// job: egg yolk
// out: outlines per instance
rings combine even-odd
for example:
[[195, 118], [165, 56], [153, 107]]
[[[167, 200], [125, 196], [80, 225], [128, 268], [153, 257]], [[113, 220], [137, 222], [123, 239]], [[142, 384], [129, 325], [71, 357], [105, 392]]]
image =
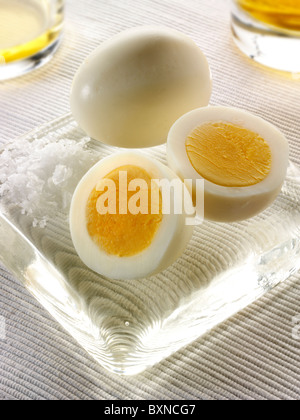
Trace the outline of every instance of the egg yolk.
[[187, 138], [185, 144], [188, 157], [192, 165], [201, 177], [211, 182], [221, 186], [230, 187], [244, 187], [254, 185], [262, 181], [269, 174], [271, 167], [271, 151], [269, 146], [263, 138], [256, 133], [242, 127], [226, 122], [210, 122], [199, 126], [190, 133]]
[[[127, 257], [135, 255], [146, 249], [152, 242], [159, 228], [162, 218], [162, 213], [161, 192], [159, 191], [158, 201], [159, 201], [157, 214], [152, 214], [151, 209], [151, 197], [153, 201], [154, 194], [151, 195], [152, 184], [150, 175], [142, 168], [132, 165], [125, 165], [114, 170], [104, 177], [107, 180], [112, 180], [116, 186], [115, 203], [116, 214], [108, 212], [105, 214], [100, 214], [97, 208], [97, 203], [102, 194], [105, 194], [105, 190], [99, 192], [95, 186], [89, 197], [86, 208], [87, 226], [89, 234], [98, 246], [109, 254], [121, 257]], [[129, 191], [128, 187], [133, 180], [144, 180], [146, 184], [144, 199], [147, 201], [147, 208], [136, 214], [132, 214], [129, 210], [129, 203], [137, 192], [138, 188], [134, 191]], [[127, 191], [122, 190], [120, 178], [120, 172], [126, 175], [126, 185]], [[126, 194], [126, 213], [120, 210], [120, 203]], [[137, 205], [140, 205], [138, 198]], [[121, 205], [124, 207], [124, 201]]]

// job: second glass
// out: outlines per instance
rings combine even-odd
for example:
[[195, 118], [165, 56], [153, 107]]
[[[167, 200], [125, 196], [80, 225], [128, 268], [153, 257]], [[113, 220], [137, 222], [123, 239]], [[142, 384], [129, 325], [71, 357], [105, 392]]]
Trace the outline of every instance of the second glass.
[[247, 55], [254, 60], [269, 67], [293, 73], [300, 73], [300, 0], [233, 0], [232, 19], [232, 28], [234, 39], [239, 48]]

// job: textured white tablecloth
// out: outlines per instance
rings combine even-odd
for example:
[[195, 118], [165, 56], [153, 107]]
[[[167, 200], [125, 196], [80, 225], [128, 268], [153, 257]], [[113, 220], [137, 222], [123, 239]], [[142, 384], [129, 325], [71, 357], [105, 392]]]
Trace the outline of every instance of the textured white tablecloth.
[[[119, 377], [107, 372], [92, 359], [6, 270], [0, 267], [0, 398], [5, 399], [259, 399], [298, 399], [300, 395], [300, 333], [297, 328], [300, 323], [300, 274], [294, 276], [253, 304], [192, 344], [142, 374], [132, 377]], [[276, 124], [288, 137], [291, 148], [291, 159], [300, 165], [300, 79], [267, 69], [252, 62], [239, 52], [232, 41], [230, 30], [230, 1], [224, 0], [68, 0], [64, 40], [57, 54], [47, 66], [19, 79], [0, 83], [0, 142], [5, 143], [37, 126], [69, 111], [69, 90], [74, 72], [85, 57], [101, 42], [123, 29], [142, 24], [162, 24], [182, 31], [191, 37], [202, 49], [208, 58], [213, 76], [213, 92], [211, 104], [237, 106], [255, 113]]]

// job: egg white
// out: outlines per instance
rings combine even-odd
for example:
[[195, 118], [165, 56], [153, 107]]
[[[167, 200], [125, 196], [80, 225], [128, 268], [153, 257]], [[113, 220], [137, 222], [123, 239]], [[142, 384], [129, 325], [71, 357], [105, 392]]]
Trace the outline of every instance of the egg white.
[[[186, 225], [186, 214], [173, 214], [163, 214], [163, 218], [151, 244], [144, 250], [138, 254], [128, 257], [120, 257], [108, 254], [97, 245], [90, 236], [87, 229], [86, 207], [90, 194], [100, 180], [113, 170], [124, 165], [134, 165], [142, 168], [154, 179], [166, 179], [170, 180], [177, 178], [176, 174], [163, 164], [155, 160], [136, 152], [126, 153], [116, 154], [103, 159], [90, 169], [79, 183], [74, 193], [70, 211], [70, 230], [74, 246], [80, 258], [89, 268], [105, 277], [124, 280], [142, 278], [160, 272], [172, 264], [184, 251], [193, 233], [193, 227]], [[188, 205], [193, 206], [190, 194], [186, 190], [185, 199], [189, 201]], [[174, 195], [171, 199], [171, 209], [173, 205]]]
[[[228, 122], [250, 130], [259, 134], [269, 146], [271, 151], [271, 169], [268, 175], [260, 182], [254, 185], [242, 187], [227, 187], [218, 185], [204, 179], [204, 218], [221, 222], [231, 222], [243, 220], [252, 217], [267, 208], [274, 200], [280, 192], [285, 178], [288, 165], [289, 155], [288, 141], [285, 137], [275, 126], [261, 118], [241, 109], [218, 106], [209, 106], [204, 108], [193, 110], [180, 117], [170, 129], [167, 142], [167, 157], [169, 166], [174, 170], [181, 179], [201, 179], [201, 177], [193, 167], [186, 152], [185, 142], [187, 137], [194, 129], [202, 124], [212, 122]], [[192, 192], [195, 197], [195, 191]]]
[[211, 73], [206, 57], [192, 39], [180, 32], [166, 27], [156, 26], [142, 26], [128, 29], [105, 41], [88, 56], [75, 74], [72, 85], [70, 101], [72, 113], [79, 125], [89, 136], [106, 144], [128, 148], [141, 148], [155, 146], [166, 142], [168, 132], [172, 124], [183, 114], [192, 109], [208, 105], [211, 93]]

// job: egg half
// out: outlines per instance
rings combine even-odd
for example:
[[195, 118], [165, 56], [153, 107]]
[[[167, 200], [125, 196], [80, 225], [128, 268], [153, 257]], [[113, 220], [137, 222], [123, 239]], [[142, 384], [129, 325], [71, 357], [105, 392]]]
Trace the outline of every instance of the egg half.
[[[132, 153], [119, 153], [103, 159], [88, 171], [79, 183], [73, 195], [70, 212], [70, 230], [74, 246], [80, 258], [89, 268], [106, 277], [116, 279], [133, 279], [142, 278], [166, 269], [183, 253], [193, 233], [192, 225], [186, 223], [185, 209], [192, 209], [191, 195], [182, 182], [168, 167], [157, 161], [136, 152]], [[160, 181], [171, 182], [175, 179], [183, 192], [177, 196], [170, 190], [168, 208], [169, 212], [164, 209], [164, 195]], [[185, 203], [182, 207], [182, 212], [175, 211], [178, 197], [182, 197]]]
[[[169, 166], [183, 179], [197, 180], [202, 179], [204, 183], [204, 215], [206, 219], [222, 222], [231, 222], [243, 220], [252, 217], [265, 209], [272, 203], [279, 193], [285, 178], [288, 164], [289, 154], [288, 142], [284, 135], [273, 125], [261, 118], [243, 110], [227, 107], [212, 106], [191, 111], [179, 118], [170, 129], [167, 144], [167, 156]], [[198, 207], [196, 200], [197, 191], [194, 182], [192, 189], [194, 204]]]
[[172, 124], [183, 114], [193, 109], [208, 105], [211, 93], [211, 76], [209, 66], [205, 56], [193, 40], [184, 34], [175, 30], [158, 26], [143, 26], [126, 30], [104, 42], [85, 60], [76, 73], [72, 85], [70, 102], [72, 114], [79, 125], [90, 137], [110, 145], [127, 148], [142, 148], [158, 145], [166, 142], [168, 132]]

